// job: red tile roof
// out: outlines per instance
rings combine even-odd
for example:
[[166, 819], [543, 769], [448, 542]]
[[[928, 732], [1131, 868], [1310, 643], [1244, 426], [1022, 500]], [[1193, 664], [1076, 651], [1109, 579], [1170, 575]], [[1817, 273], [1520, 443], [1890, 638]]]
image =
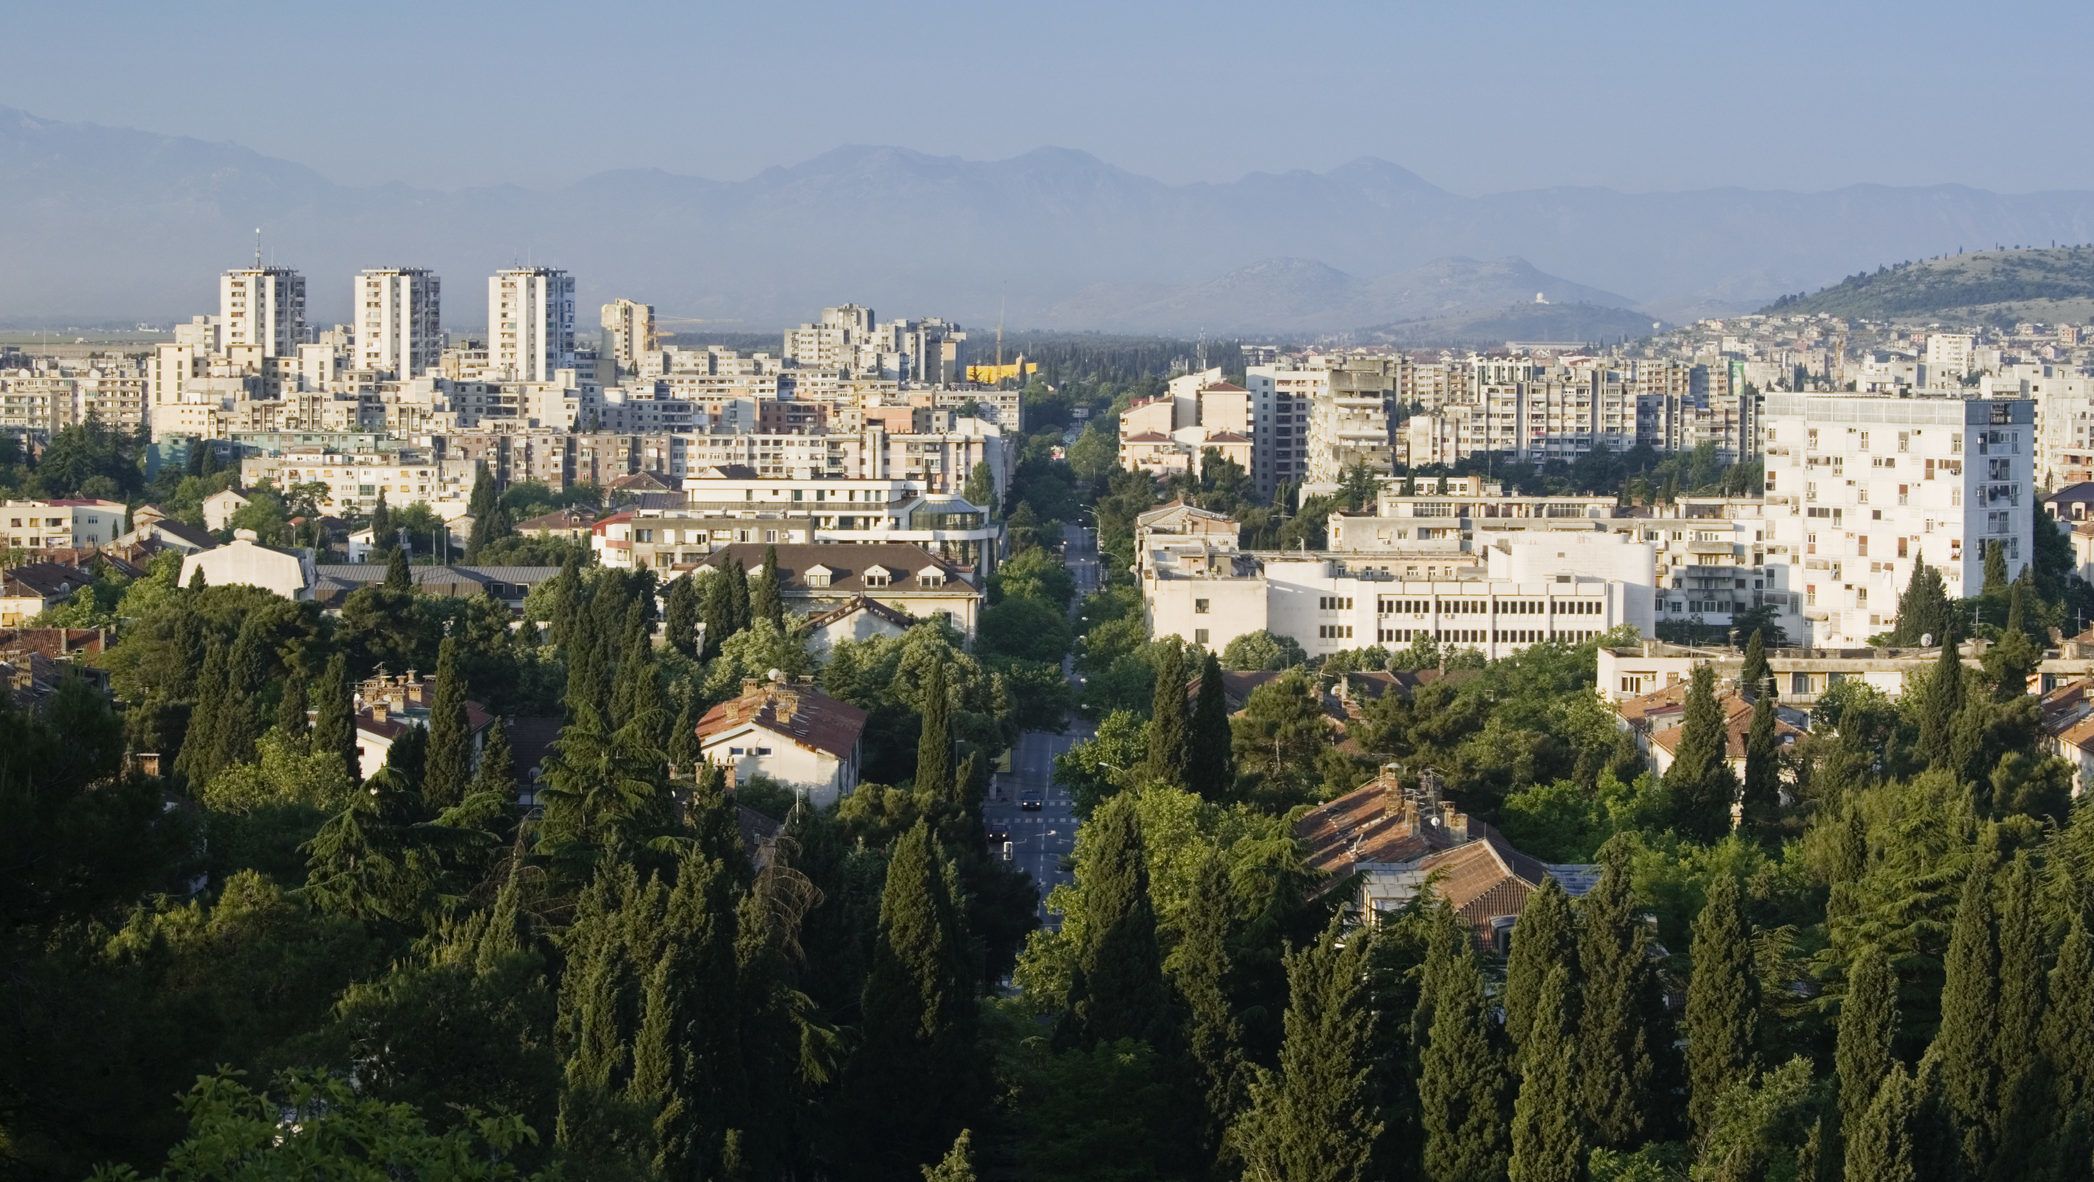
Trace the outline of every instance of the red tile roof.
[[805, 683], [762, 682], [745, 689], [741, 696], [714, 706], [699, 720], [696, 730], [702, 744], [747, 724], [787, 738], [803, 746], [841, 758], [848, 758], [856, 747], [866, 725], [867, 711], [829, 697]]

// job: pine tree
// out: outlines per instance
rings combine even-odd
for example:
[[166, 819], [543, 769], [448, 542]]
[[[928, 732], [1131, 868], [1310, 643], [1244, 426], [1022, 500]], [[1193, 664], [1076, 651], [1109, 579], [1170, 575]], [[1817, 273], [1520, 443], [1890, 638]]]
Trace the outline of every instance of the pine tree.
[[1766, 656], [1763, 630], [1756, 628], [1752, 633], [1744, 654], [1739, 684], [1744, 693], [1756, 699], [1762, 695], [1773, 696], [1775, 689], [1772, 672]]
[[1509, 1182], [1581, 1182], [1585, 1175], [1585, 1149], [1573, 1077], [1576, 1066], [1575, 1024], [1570, 1015], [1572, 996], [1571, 978], [1564, 964], [1551, 965], [1536, 992], [1521, 1054], [1522, 1067], [1510, 1138]]
[[435, 685], [428, 723], [428, 752], [423, 781], [423, 797], [428, 807], [439, 811], [463, 801], [472, 775], [472, 741], [467, 706], [467, 687], [458, 651], [458, 637], [446, 635], [439, 646]]
[[1740, 793], [1741, 830], [1764, 843], [1771, 843], [1778, 839], [1781, 780], [1779, 750], [1776, 740], [1776, 708], [1772, 694], [1763, 694], [1755, 700], [1751, 726], [1748, 732], [1745, 771]]
[[1844, 1174], [1845, 1182], [1921, 1182], [1920, 1166], [1927, 1160], [1916, 1144], [1921, 1140], [1922, 1099], [1921, 1088], [1902, 1064], [1894, 1064], [1871, 1102], [1864, 1119], [1848, 1135]]
[[1243, 1108], [1245, 1075], [1242, 1047], [1243, 1030], [1231, 997], [1231, 964], [1227, 943], [1232, 920], [1227, 907], [1215, 901], [1228, 899], [1230, 892], [1226, 869], [1218, 853], [1210, 849], [1199, 865], [1193, 884], [1193, 897], [1207, 902], [1188, 910], [1178, 943], [1165, 966], [1182, 1008], [1185, 1024], [1180, 1038], [1193, 1070], [1205, 1118], [1199, 1142], [1204, 1159], [1211, 1161], [1220, 1152], [1226, 1132]]
[[2049, 978], [2048, 1001], [2041, 1034], [2041, 1050], [2051, 1078], [2054, 1112], [2063, 1113], [2094, 1108], [2094, 1045], [2087, 1039], [2087, 1032], [2094, 1029], [2094, 938], [2090, 938], [2084, 917], [2076, 913], [2069, 918], [2067, 935], [2060, 948]]
[[918, 792], [929, 794], [932, 799], [943, 799], [950, 790], [954, 774], [954, 737], [951, 720], [950, 694], [944, 663], [932, 663], [926, 673], [921, 688], [923, 700], [914, 785]]
[[964, 951], [967, 938], [928, 824], [920, 821], [892, 846], [860, 1009], [861, 1047], [852, 1060], [850, 1106], [866, 1162], [887, 1177], [902, 1174], [945, 1151], [976, 1106], [979, 1074], [974, 1043], [975, 1003]]
[[665, 596], [664, 621], [665, 638], [670, 645], [686, 656], [696, 659], [700, 656], [698, 637], [701, 609], [701, 598], [693, 577], [687, 575], [673, 580]]
[[1085, 867], [1085, 910], [1082, 943], [1077, 952], [1069, 1015], [1074, 1036], [1085, 1046], [1127, 1038], [1164, 1043], [1171, 1021], [1149, 884], [1148, 865], [1133, 797], [1120, 793], [1101, 805], [1087, 824], [1092, 851]]
[[[1505, 1012], [1507, 1033], [1518, 1054], [1522, 1071], [1529, 1067], [1528, 1029], [1542, 1009], [1552, 976], [1559, 970], [1574, 989], [1577, 982], [1577, 934], [1575, 918], [1568, 895], [1553, 877], [1545, 877], [1542, 885], [1530, 895], [1514, 927], [1511, 949], [1508, 955], [1501, 1001]], [[1578, 998], [1574, 995], [1563, 998], [1564, 1014], [1575, 1025]]]
[[[1418, 1005], [1431, 1014], [1428, 1038], [1420, 1053], [1418, 1078], [1425, 1175], [1434, 1182], [1463, 1182], [1504, 1176], [1510, 1149], [1507, 1087], [1510, 1077], [1502, 1042], [1471, 939], [1465, 929], [1444, 941], [1446, 951], [1437, 951], [1427, 962]], [[1452, 924], [1459, 922], [1447, 914], [1442, 921]]]
[[390, 550], [387, 560], [387, 569], [383, 583], [384, 588], [389, 591], [401, 593], [411, 592], [413, 588], [412, 576], [405, 549], [398, 546]]
[[1595, 887], [1579, 902], [1578, 966], [1584, 978], [1580, 1011], [1578, 1088], [1589, 1134], [1596, 1146], [1627, 1150], [1643, 1144], [1657, 1110], [1657, 1055], [1672, 1043], [1662, 1029], [1662, 1000], [1649, 952], [1649, 935], [1632, 897], [1625, 845], [1612, 841], [1601, 850], [1602, 873]]
[[1949, 767], [1953, 764], [1955, 727], [1963, 705], [1963, 671], [1954, 638], [1945, 635], [1921, 704], [1921, 718], [1918, 734], [1918, 749], [1930, 768]]
[[963, 1129], [945, 1156], [934, 1166], [924, 1166], [922, 1173], [924, 1182], [975, 1182], [976, 1178], [973, 1162], [973, 1155], [969, 1130]]
[[1183, 653], [1178, 644], [1161, 645], [1156, 667], [1146, 769], [1149, 778], [1173, 787], [1187, 788], [1191, 758], [1191, 730], [1186, 691], [1187, 679]]
[[1894, 1045], [1898, 1034], [1897, 979], [1884, 953], [1876, 947], [1865, 948], [1853, 966], [1838, 1017], [1835, 1060], [1838, 1083], [1838, 1108], [1842, 1128], [1850, 1139], [1861, 1124], [1882, 1083], [1895, 1062]]
[[1676, 827], [1684, 836], [1703, 842], [1714, 842], [1731, 831], [1732, 809], [1739, 788], [1728, 761], [1728, 733], [1722, 708], [1715, 699], [1713, 669], [1705, 664], [1695, 667], [1684, 708], [1683, 721], [1673, 763], [1665, 773], [1664, 784], [1676, 804]]
[[1755, 1071], [1760, 1027], [1760, 1000], [1752, 957], [1752, 930], [1744, 915], [1737, 881], [1729, 873], [1719, 873], [1710, 885], [1706, 900], [1694, 923], [1691, 953], [1692, 967], [1686, 998], [1686, 1022], [1690, 1120], [1698, 1136], [1706, 1137], [1716, 1119], [1718, 1099], [1733, 1083], [1751, 1078]]
[[766, 545], [761, 571], [761, 581], [752, 588], [750, 611], [752, 620], [768, 620], [782, 629], [785, 624], [782, 585], [775, 545]]
[[1953, 924], [1944, 966], [1946, 975], [1941, 998], [1941, 1023], [1927, 1056], [1938, 1066], [1942, 1093], [1966, 1168], [1981, 1174], [1997, 1148], [1995, 1120], [2003, 1094], [1996, 1044], [2001, 1016], [1998, 937], [1987, 866], [1982, 855], [1966, 878]]
[[1211, 800], [1227, 799], [1232, 793], [1235, 777], [1232, 739], [1221, 665], [1212, 651], [1205, 653], [1202, 663], [1199, 686], [1190, 724], [1188, 788]]
[[275, 726], [299, 751], [307, 750], [309, 743], [309, 726], [306, 676], [303, 670], [294, 668], [287, 671], [282, 683], [282, 691], [278, 701]]
[[345, 653], [337, 652], [330, 656], [314, 696], [314, 721], [312, 739], [314, 750], [339, 752], [351, 784], [361, 780], [361, 766], [355, 722], [354, 695]]
[[1933, 643], [1946, 643], [1950, 627], [1950, 609], [1945, 585], [1939, 572], [1927, 565], [1923, 557], [1915, 560], [1912, 576], [1899, 600], [1897, 617], [1892, 636], [1893, 643], [1905, 646], [1917, 645], [1930, 636]]
[[1289, 1182], [1365, 1182], [1381, 1126], [1372, 1082], [1373, 1025], [1365, 980], [1365, 941], [1344, 941], [1335, 926], [1311, 945], [1286, 955], [1287, 1003], [1276, 1071], [1260, 1071], [1250, 1090], [1249, 1107], [1230, 1133], [1230, 1142], [1245, 1164], [1244, 1177], [1252, 1179], [1285, 1179]]

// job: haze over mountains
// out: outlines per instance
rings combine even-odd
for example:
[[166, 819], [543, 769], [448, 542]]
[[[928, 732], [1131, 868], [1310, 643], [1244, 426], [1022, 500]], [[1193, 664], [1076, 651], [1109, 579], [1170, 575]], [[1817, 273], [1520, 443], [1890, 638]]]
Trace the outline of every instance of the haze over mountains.
[[[269, 258], [306, 272], [314, 321], [344, 319], [354, 270], [392, 262], [432, 266], [447, 280], [446, 324], [471, 329], [484, 317], [484, 276], [497, 267], [534, 260], [573, 271], [585, 310], [617, 294], [650, 300], [664, 317], [705, 317], [754, 331], [800, 321], [827, 304], [856, 299], [887, 314], [944, 315], [983, 326], [1005, 305], [1012, 327], [1315, 334], [1534, 316], [1534, 294], [1604, 315], [1541, 313], [1540, 321], [1626, 326], [1748, 309], [1886, 261], [1983, 246], [2094, 239], [2094, 191], [2002, 195], [1960, 186], [1856, 186], [1817, 194], [1727, 189], [1636, 195], [1595, 188], [1545, 188], [1483, 196], [1451, 194], [1399, 165], [1365, 158], [1326, 172], [1253, 173], [1231, 183], [1165, 184], [1070, 149], [1043, 148], [998, 161], [970, 161], [887, 147], [847, 147], [731, 183], [686, 175], [682, 163], [598, 174], [567, 185], [444, 190], [354, 184], [355, 160], [321, 161], [321, 170], [222, 143], [49, 120], [0, 107], [1, 324], [179, 318], [216, 307], [215, 273], [250, 258], [253, 228], [264, 227]], [[664, 144], [663, 161], [703, 160], [703, 142]]]

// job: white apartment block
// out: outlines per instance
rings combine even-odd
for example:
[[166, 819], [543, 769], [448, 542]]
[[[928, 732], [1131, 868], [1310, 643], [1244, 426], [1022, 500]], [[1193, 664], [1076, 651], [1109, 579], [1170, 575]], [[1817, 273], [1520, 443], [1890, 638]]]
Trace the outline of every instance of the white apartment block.
[[488, 280], [488, 369], [493, 377], [535, 382], [552, 382], [560, 370], [572, 370], [576, 364], [576, 313], [574, 279], [564, 271], [547, 268], [512, 268], [497, 272]]
[[43, 365], [38, 368], [0, 369], [0, 429], [47, 437], [53, 433], [92, 418], [107, 426], [133, 431], [146, 421], [147, 390], [150, 382], [149, 369], [134, 360], [97, 359], [91, 367], [77, 368]]
[[443, 350], [440, 309], [440, 280], [427, 269], [393, 267], [362, 270], [355, 279], [353, 298], [354, 367], [402, 379], [416, 378], [437, 367]]
[[258, 266], [224, 271], [220, 283], [220, 345], [225, 349], [243, 345], [259, 346], [263, 358], [290, 357], [305, 338], [306, 290], [304, 276], [288, 268]]
[[418, 449], [344, 452], [325, 446], [290, 447], [279, 453], [245, 457], [240, 465], [243, 485], [250, 488], [266, 480], [285, 490], [303, 482], [326, 485], [326, 494], [317, 498], [318, 507], [325, 513], [353, 515], [369, 511], [382, 493], [390, 507], [399, 508], [415, 502], [428, 503], [442, 515], [447, 507], [463, 513], [477, 472], [474, 462], [464, 459], [438, 459]]
[[1329, 371], [1258, 364], [1247, 369], [1246, 384], [1251, 395], [1252, 481], [1260, 496], [1270, 498], [1282, 486], [1302, 481], [1307, 464], [1309, 408], [1329, 387]]
[[1351, 357], [1333, 360], [1326, 367], [1327, 381], [1308, 402], [1306, 480], [1312, 486], [1334, 486], [1356, 465], [1381, 475], [1393, 470], [1396, 460], [1396, 422], [1404, 362], [1397, 357]]
[[853, 479], [771, 480], [701, 474], [685, 479], [681, 495], [661, 495], [598, 522], [591, 542], [605, 567], [660, 569], [699, 562], [714, 549], [733, 543], [804, 543], [915, 544], [948, 560], [987, 573], [997, 561], [1004, 531], [987, 510], [958, 496], [931, 494], [917, 481]]
[[1118, 460], [1120, 467], [1161, 477], [1177, 474], [1200, 476], [1209, 452], [1240, 466], [1248, 477], [1255, 463], [1252, 430], [1251, 394], [1245, 387], [1222, 381], [1218, 369], [1171, 379], [1166, 394], [1130, 406], [1121, 416], [1118, 425]]
[[1920, 379], [1930, 388], [1940, 389], [1958, 387], [1975, 368], [1974, 338], [1970, 333], [1929, 332], [1921, 359], [1924, 369]]
[[0, 547], [10, 550], [35, 551], [49, 549], [100, 547], [111, 545], [124, 531], [128, 511], [123, 503], [96, 499], [0, 501]]
[[1775, 393], [1766, 395], [1763, 417], [1768, 564], [1784, 590], [1799, 599], [1805, 642], [1818, 647], [1856, 647], [1894, 624], [1898, 599], [1920, 557], [1941, 573], [1951, 597], [1975, 596], [1982, 588], [1984, 547], [2002, 546], [2011, 578], [2028, 562], [2033, 514], [2033, 406], [2028, 400]]
[[655, 312], [653, 305], [623, 298], [602, 305], [600, 316], [603, 356], [614, 364], [618, 375], [637, 373], [641, 370], [642, 355], [653, 351], [656, 343]]
[[802, 368], [830, 371], [850, 370], [858, 346], [872, 344], [875, 318], [872, 308], [851, 304], [822, 309], [819, 319], [784, 332], [781, 357], [789, 364]]
[[1480, 555], [1239, 552], [1228, 542], [1202, 538], [1178, 542], [1149, 539], [1139, 574], [1150, 636], [1174, 635], [1217, 651], [1239, 636], [1261, 630], [1292, 637], [1313, 657], [1370, 645], [1403, 646], [1424, 638], [1494, 660], [1541, 641], [1581, 642], [1622, 624], [1648, 635], [1655, 627], [1651, 548], [1618, 535], [1590, 533], [1500, 539]]

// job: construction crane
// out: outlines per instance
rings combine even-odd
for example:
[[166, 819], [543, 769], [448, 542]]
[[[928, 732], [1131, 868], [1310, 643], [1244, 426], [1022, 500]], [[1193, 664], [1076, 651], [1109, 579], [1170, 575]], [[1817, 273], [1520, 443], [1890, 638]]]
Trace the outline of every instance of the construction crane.
[[675, 334], [663, 332], [661, 326], [667, 324], [705, 325], [732, 324], [743, 322], [738, 318], [662, 317], [654, 317], [651, 321], [645, 347], [646, 351], [652, 352], [658, 349], [664, 337]]

